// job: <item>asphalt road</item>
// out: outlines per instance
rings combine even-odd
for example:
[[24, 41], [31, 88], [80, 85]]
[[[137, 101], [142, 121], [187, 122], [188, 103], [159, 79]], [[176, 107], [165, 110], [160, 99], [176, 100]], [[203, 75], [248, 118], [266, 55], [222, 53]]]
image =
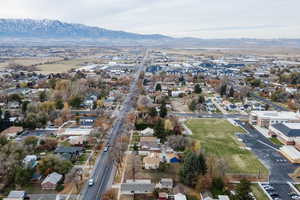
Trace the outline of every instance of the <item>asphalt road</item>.
[[[111, 153], [110, 149], [113, 148], [115, 142], [121, 132], [123, 125], [124, 120], [128, 112], [133, 109], [133, 102], [132, 100], [135, 95], [138, 95], [138, 91], [137, 84], [140, 73], [145, 70], [144, 62], [139, 67], [135, 77], [130, 86], [130, 91], [127, 95], [126, 99], [123, 103], [123, 108], [120, 112], [110, 131], [109, 135], [108, 144], [111, 146], [108, 152], [102, 152], [98, 158], [95, 165], [92, 177], [90, 177], [94, 179], [94, 185], [90, 187], [86, 184], [81, 193], [81, 200], [100, 200], [102, 195], [103, 195], [108, 187], [110, 177], [112, 176], [113, 162], [110, 155]], [[143, 60], [147, 59], [147, 52]]]
[[251, 96], [256, 99], [266, 104], [268, 104], [276, 110], [279, 111], [289, 111], [288, 109], [276, 104], [269, 100], [260, 96], [256, 95], [252, 93]]

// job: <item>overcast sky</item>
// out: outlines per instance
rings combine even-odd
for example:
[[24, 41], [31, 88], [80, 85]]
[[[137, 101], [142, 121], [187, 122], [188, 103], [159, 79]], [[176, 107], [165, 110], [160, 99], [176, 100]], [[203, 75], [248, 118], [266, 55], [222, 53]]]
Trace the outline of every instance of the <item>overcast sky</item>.
[[0, 9], [0, 18], [9, 18], [58, 19], [67, 22], [79, 23], [117, 30], [121, 30], [139, 33], [158, 33], [178, 37], [219, 38], [240, 38], [244, 37], [259, 38], [300, 38], [300, 0], [1, 0]]

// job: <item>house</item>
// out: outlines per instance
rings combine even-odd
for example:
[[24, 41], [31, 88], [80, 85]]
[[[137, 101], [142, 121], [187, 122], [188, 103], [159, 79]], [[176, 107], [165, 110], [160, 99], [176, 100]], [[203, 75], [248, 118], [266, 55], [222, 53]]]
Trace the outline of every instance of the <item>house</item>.
[[179, 163], [181, 161], [178, 155], [174, 153], [167, 153], [164, 157], [165, 161], [168, 163]]
[[162, 178], [156, 186], [157, 188], [162, 189], [172, 189], [174, 184], [173, 181], [173, 179], [169, 178]]
[[21, 200], [28, 199], [27, 196], [26, 192], [24, 191], [10, 191], [9, 195], [5, 198], [2, 199], [5, 200]]
[[55, 172], [54, 172], [50, 174], [43, 180], [43, 182], [41, 184], [42, 189], [45, 190], [54, 190], [59, 182], [61, 181], [63, 177], [62, 175]]
[[27, 168], [31, 169], [34, 168], [37, 164], [37, 156], [35, 155], [28, 155], [23, 159], [23, 163], [26, 169]]
[[5, 136], [9, 139], [11, 139], [15, 137], [23, 131], [23, 127], [17, 126], [12, 126], [4, 130], [0, 133], [0, 135], [4, 135]]
[[141, 135], [144, 136], [153, 136], [154, 132], [154, 130], [148, 127], [148, 128], [145, 129], [141, 131]]
[[134, 194], [148, 194], [153, 192], [155, 188], [155, 184], [151, 183], [151, 180], [147, 179], [145, 180], [127, 180], [126, 183], [122, 183], [120, 187], [120, 190], [121, 194], [129, 194], [127, 195]]
[[80, 117], [80, 126], [84, 128], [92, 128], [97, 117], [88, 116], [90, 117], [85, 116], [84, 117]]
[[83, 144], [86, 140], [87, 139], [83, 136], [71, 136], [69, 137], [68, 138], [68, 142], [72, 145], [83, 145]]
[[272, 124], [283, 123], [300, 123], [300, 114], [298, 113], [293, 112], [289, 111], [280, 111], [282, 112], [274, 111], [251, 111], [249, 117], [249, 123], [253, 125], [256, 125], [260, 127], [269, 128], [269, 127]]
[[187, 199], [186, 195], [182, 194], [183, 193], [179, 193], [174, 195], [174, 200], [187, 200]]
[[54, 153], [57, 154], [58, 154], [64, 158], [70, 160], [76, 159], [80, 156], [83, 151], [83, 148], [81, 147], [68, 147], [60, 146], [56, 148]]
[[300, 139], [300, 123], [280, 123], [278, 124], [272, 124], [269, 129], [269, 134], [270, 136], [278, 138], [281, 142], [287, 145], [294, 145], [296, 140], [299, 139]]
[[143, 162], [145, 170], [146, 169], [157, 169], [159, 168], [160, 160], [161, 160], [159, 156], [155, 154], [153, 154], [153, 153], [143, 158]]
[[141, 137], [140, 140], [140, 146], [142, 151], [151, 151], [160, 152], [160, 144], [159, 139], [158, 139], [155, 137]]

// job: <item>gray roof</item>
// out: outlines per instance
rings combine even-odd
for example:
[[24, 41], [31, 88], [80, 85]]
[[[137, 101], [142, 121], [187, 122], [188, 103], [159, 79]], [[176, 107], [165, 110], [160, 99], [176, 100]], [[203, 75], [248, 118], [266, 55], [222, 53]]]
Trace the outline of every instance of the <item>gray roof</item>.
[[162, 178], [160, 182], [161, 185], [166, 186], [173, 186], [173, 179], [169, 178]]
[[59, 153], [61, 154], [66, 153], [75, 154], [73, 153], [78, 153], [83, 151], [83, 148], [81, 147], [68, 147], [60, 146], [55, 149], [55, 153]]
[[26, 192], [24, 191], [11, 191], [8, 196], [8, 198], [24, 198], [26, 196]]
[[285, 125], [286, 124], [279, 123], [277, 124], [273, 124], [272, 126], [279, 131], [285, 135], [289, 137], [300, 137], [300, 129], [292, 129]]
[[122, 183], [121, 186], [121, 192], [124, 191], [128, 191], [130, 192], [134, 191], [132, 192], [145, 191], [152, 192], [154, 190], [155, 186], [155, 184], [149, 183], [142, 183], [138, 182], [140, 183]]
[[62, 178], [63, 177], [62, 175], [55, 172], [54, 172], [50, 174], [43, 180], [42, 184], [45, 183], [49, 182], [53, 184], [57, 184]]

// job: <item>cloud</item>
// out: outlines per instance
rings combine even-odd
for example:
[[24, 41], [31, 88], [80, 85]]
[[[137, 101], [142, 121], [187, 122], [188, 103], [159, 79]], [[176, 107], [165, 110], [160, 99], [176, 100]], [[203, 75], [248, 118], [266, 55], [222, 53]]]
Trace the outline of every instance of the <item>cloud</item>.
[[257, 37], [262, 38], [285, 37], [300, 37], [299, 24], [297, 21], [300, 17], [298, 10], [300, 4], [300, 0], [196, 0], [10, 0], [5, 2], [1, 2], [0, 14], [0, 18], [10, 18], [57, 19], [68, 22], [79, 23], [117, 30], [130, 31], [140, 33], [158, 33], [181, 37], [187, 36], [211, 38], [238, 37]]

